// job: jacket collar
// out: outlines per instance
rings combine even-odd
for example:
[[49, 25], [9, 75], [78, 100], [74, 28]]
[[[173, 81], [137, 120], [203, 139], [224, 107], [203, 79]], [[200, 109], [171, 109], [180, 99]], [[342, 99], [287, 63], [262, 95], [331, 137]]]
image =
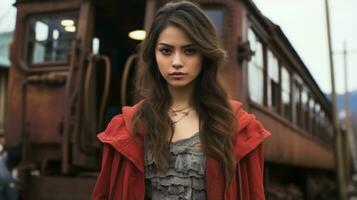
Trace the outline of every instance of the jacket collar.
[[122, 114], [114, 117], [108, 125], [105, 131], [101, 132], [97, 137], [103, 143], [111, 145], [114, 149], [133, 163], [140, 171], [144, 172], [144, 159], [143, 144], [143, 140], [142, 136], [138, 135], [134, 137], [131, 133], [132, 124], [131, 120], [135, 111], [137, 110], [140, 105], [140, 102], [132, 107], [124, 106], [122, 110]]
[[230, 101], [232, 107], [236, 113], [236, 117], [238, 126], [238, 132], [235, 139], [235, 147], [234, 151], [235, 151], [236, 162], [238, 162], [257, 147], [263, 140], [267, 138], [270, 134], [262, 125], [259, 121], [258, 122], [253, 114], [248, 114], [242, 107], [242, 103], [235, 101]]
[[[122, 114], [114, 118], [107, 127], [114, 126], [117, 128], [108, 128], [103, 132], [98, 135], [99, 140], [112, 146], [117, 151], [125, 157], [132, 161], [140, 171], [144, 172], [144, 156], [143, 139], [140, 135], [133, 137], [131, 133], [132, 119], [133, 115], [140, 105], [141, 102], [131, 107], [123, 107]], [[238, 133], [235, 139], [235, 149], [236, 161], [238, 162], [246, 155], [256, 148], [264, 139], [270, 135], [255, 118], [254, 115], [249, 114], [243, 110], [241, 103], [236, 101], [230, 101], [231, 107], [235, 110], [238, 124]]]

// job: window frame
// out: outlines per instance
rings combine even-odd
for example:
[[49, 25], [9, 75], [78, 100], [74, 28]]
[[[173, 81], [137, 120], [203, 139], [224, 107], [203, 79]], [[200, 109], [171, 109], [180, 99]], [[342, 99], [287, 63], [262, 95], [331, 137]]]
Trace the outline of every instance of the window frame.
[[[301, 110], [302, 104], [302, 82], [300, 78], [296, 75], [295, 75], [292, 82], [293, 84], [293, 122], [297, 127], [302, 128], [301, 120], [302, 120], [301, 112], [300, 111], [298, 115], [298, 110]], [[296, 97], [297, 94], [298, 96], [298, 102], [296, 102], [297, 98]], [[296, 104], [299, 103], [299, 105]], [[298, 92], [298, 94], [296, 93]]]
[[[259, 35], [252, 24], [247, 29], [247, 41], [250, 42], [249, 39], [249, 30], [253, 33], [255, 37], [255, 41], [260, 43], [262, 52], [261, 59], [262, 57], [261, 66], [259, 66], [254, 62], [253, 61], [254, 55], [255, 57], [255, 51], [254, 54], [251, 59], [247, 64], [247, 89], [248, 97], [249, 101], [251, 101], [260, 105], [265, 106], [267, 101], [266, 98], [266, 50], [266, 46], [262, 39]], [[261, 85], [262, 93], [262, 97], [261, 102], [259, 102], [253, 99], [252, 96], [250, 82], [250, 68], [253, 67], [257, 70], [261, 70], [262, 80], [262, 87]]]
[[[281, 111], [281, 116], [291, 122], [292, 120], [292, 112], [293, 114], [292, 101], [292, 73], [288, 66], [288, 65], [283, 62], [281, 62], [280, 67], [280, 77], [281, 99], [280, 98], [281, 103], [280, 107]], [[287, 113], [284, 107], [283, 94], [285, 92], [287, 92], [283, 87], [284, 78], [283, 77], [283, 69], [285, 69], [286, 70], [289, 84], [289, 90], [288, 92], [289, 100], [288, 110]]]
[[[281, 59], [277, 56], [278, 54], [272, 49], [274, 48], [267, 48], [266, 51], [266, 72], [267, 70], [266, 77], [267, 80], [266, 85], [266, 100], [267, 98], [266, 106], [274, 112], [281, 114], [281, 90], [282, 92], [281, 85]], [[277, 83], [276, 85], [272, 85], [270, 81], [274, 79], [270, 76], [270, 68], [269, 53], [274, 57], [277, 65]], [[277, 87], [276, 88], [275, 96], [273, 96], [273, 87]], [[276, 103], [275, 107], [273, 107], [273, 98], [275, 99]]]
[[71, 63], [71, 59], [73, 55], [71, 55], [71, 51], [73, 50], [73, 44], [77, 39], [78, 29], [74, 32], [74, 37], [72, 41], [68, 50], [68, 57], [69, 58], [64, 61], [46, 61], [38, 63], [33, 63], [29, 62], [29, 43], [31, 42], [29, 32], [31, 19], [39, 19], [47, 17], [54, 17], [64, 15], [73, 15], [76, 19], [76, 26], [78, 27], [78, 22], [79, 16], [78, 10], [74, 9], [69, 9], [71, 10], [65, 10], [58, 12], [33, 13], [32, 13], [27, 16], [26, 15], [25, 24], [25, 32], [24, 34], [25, 36], [23, 52], [24, 50], [24, 60], [25, 62], [31, 70], [43, 70], [47, 69], [60, 70], [64, 70], [69, 68]]
[[228, 9], [226, 4], [220, 3], [203, 3], [199, 5], [201, 5], [202, 9], [205, 13], [208, 16], [206, 12], [204, 11], [209, 10], [216, 10], [214, 9], [221, 10], [222, 12], [222, 34], [220, 35], [219, 31], [216, 25], [212, 19], [210, 18], [211, 22], [212, 21], [216, 28], [217, 32], [220, 37], [220, 41], [223, 47], [226, 47], [227, 45], [228, 39], [227, 41], [228, 31], [228, 23], [230, 19], [229, 14], [229, 9]]

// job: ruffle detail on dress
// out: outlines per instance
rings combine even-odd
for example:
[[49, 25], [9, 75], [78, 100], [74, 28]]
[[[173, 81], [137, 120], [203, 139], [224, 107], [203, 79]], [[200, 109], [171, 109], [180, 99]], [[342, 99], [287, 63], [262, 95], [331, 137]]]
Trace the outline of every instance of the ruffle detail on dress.
[[183, 172], [189, 174], [189, 171], [193, 170], [194, 171], [198, 173], [199, 175], [204, 176], [205, 168], [205, 159], [203, 155], [197, 156], [198, 155], [188, 154], [180, 154], [182, 155], [177, 155], [174, 168], [178, 171], [181, 172]]
[[178, 141], [170, 144], [169, 157], [169, 169], [164, 173], [159, 173], [157, 170], [156, 165], [153, 159], [153, 155], [149, 152], [146, 152], [145, 157], [145, 170], [146, 186], [149, 191], [148, 194], [154, 199], [172, 200], [177, 199], [179, 200], [184, 199], [206, 199], [204, 175], [205, 171], [205, 165], [206, 159], [202, 149], [194, 146], [200, 142], [198, 133], [189, 138]]
[[157, 199], [162, 200], [190, 200], [195, 199], [202, 200], [206, 199], [206, 195], [205, 190], [196, 190], [192, 188], [178, 185], [176, 186], [171, 185], [173, 186], [165, 186], [153, 187], [154, 189], [152, 192], [152, 199], [155, 200]]
[[205, 188], [205, 186], [200, 178], [192, 177], [188, 178], [184, 178], [172, 176], [168, 177], [155, 177], [151, 179], [151, 183], [153, 187], [160, 190], [162, 188], [167, 188], [171, 189], [180, 188], [191, 188], [195, 190], [204, 190]]
[[[170, 154], [176, 155], [185, 154], [183, 153], [195, 155], [199, 156], [204, 155], [204, 154], [201, 148], [195, 148], [191, 146], [191, 148], [188, 148], [188, 146], [182, 145], [175, 145], [171, 144], [170, 149]], [[197, 142], [193, 144], [193, 145], [198, 143]]]
[[152, 178], [156, 177], [163, 178], [167, 177], [174, 176], [181, 178], [200, 178], [204, 176], [200, 174], [197, 171], [193, 170], [190, 169], [190, 170], [183, 172], [177, 171], [177, 170], [173, 168], [169, 168], [165, 173], [156, 173], [156, 168], [152, 167], [147, 168], [147, 169], [155, 169], [155, 171], [150, 172], [147, 170], [146, 175], [145, 173], [145, 178]]

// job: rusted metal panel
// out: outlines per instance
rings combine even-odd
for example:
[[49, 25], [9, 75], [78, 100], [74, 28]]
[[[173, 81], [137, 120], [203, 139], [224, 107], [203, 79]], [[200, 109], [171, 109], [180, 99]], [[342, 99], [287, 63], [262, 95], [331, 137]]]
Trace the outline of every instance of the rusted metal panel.
[[30, 135], [31, 142], [42, 143], [61, 143], [61, 135], [63, 132], [63, 122], [65, 98], [65, 92], [64, 87], [56, 87], [45, 85], [39, 84], [41, 85], [29, 85], [27, 91], [28, 94], [26, 102], [28, 106], [27, 105], [26, 118], [27, 130]]
[[26, 199], [41, 200], [86, 200], [90, 199], [91, 195], [96, 179], [93, 177], [75, 177], [53, 176], [40, 176], [42, 177], [31, 176], [29, 180], [29, 184], [31, 188], [30, 192], [23, 195]]
[[291, 165], [332, 170], [335, 168], [335, 159], [332, 146], [326, 144], [322, 144], [318, 139], [296, 130], [286, 125], [279, 120], [255, 106], [250, 106], [250, 110], [262, 123], [266, 129], [270, 131], [272, 135], [264, 144], [265, 159], [269, 162], [280, 163]]
[[16, 145], [20, 143], [21, 128], [20, 124], [21, 120], [21, 85], [19, 84], [23, 79], [23, 77], [16, 68], [12, 67], [11, 67], [9, 72], [8, 89], [7, 114], [5, 122], [5, 134], [6, 142], [8, 146], [12, 146]]

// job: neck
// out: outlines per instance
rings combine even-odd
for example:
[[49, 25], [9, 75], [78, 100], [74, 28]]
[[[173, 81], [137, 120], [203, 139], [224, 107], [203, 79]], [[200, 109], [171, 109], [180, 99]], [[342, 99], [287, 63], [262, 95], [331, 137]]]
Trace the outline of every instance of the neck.
[[170, 93], [172, 100], [172, 104], [171, 106], [177, 109], [185, 108], [188, 107], [192, 106], [192, 102], [191, 101], [194, 87], [191, 84], [186, 87], [182, 87], [176, 88], [178, 87], [172, 87], [168, 86], [168, 89]]

